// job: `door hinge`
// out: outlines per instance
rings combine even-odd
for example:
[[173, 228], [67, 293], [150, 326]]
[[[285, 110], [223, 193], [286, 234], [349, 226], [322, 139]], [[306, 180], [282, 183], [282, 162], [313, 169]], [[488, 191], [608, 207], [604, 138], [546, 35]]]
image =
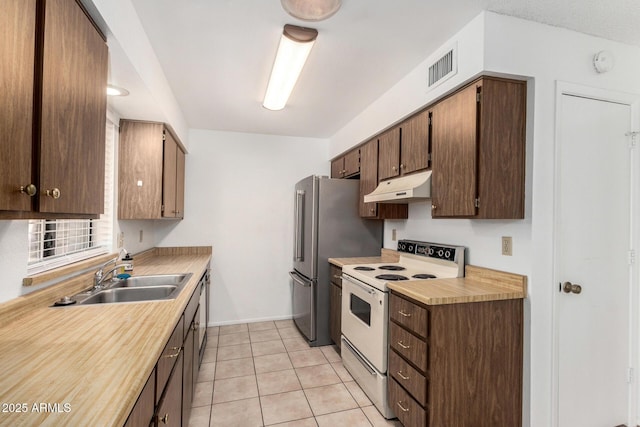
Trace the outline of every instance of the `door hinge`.
[[162, 136], [162, 141], [166, 141], [166, 134], [164, 130]]
[[636, 254], [635, 250], [630, 250], [628, 253], [628, 261], [629, 265], [635, 264]]
[[433, 115], [429, 114], [428, 119], [428, 124], [431, 125], [432, 125], [432, 116]]
[[629, 146], [630, 149], [634, 149], [636, 146], [638, 137], [640, 134], [640, 132], [638, 131], [633, 131], [631, 132], [627, 132], [625, 135], [625, 136], [630, 137]]
[[481, 93], [479, 92], [477, 93], [476, 94], [476, 102], [480, 102], [481, 100]]
[[165, 206], [163, 205], [161, 205], [161, 212], [164, 212], [165, 210]]
[[630, 384], [634, 382], [634, 370], [632, 367], [628, 367], [627, 374], [627, 382]]
[[477, 208], [479, 208], [479, 198], [475, 198], [474, 202], [474, 206]]

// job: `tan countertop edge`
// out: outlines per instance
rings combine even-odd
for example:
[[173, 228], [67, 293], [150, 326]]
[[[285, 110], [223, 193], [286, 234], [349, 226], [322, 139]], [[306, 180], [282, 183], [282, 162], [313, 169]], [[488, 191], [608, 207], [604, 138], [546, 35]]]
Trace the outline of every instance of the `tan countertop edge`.
[[468, 265], [465, 268], [465, 278], [437, 279], [388, 283], [389, 289], [427, 305], [437, 305], [501, 300], [510, 299], [522, 299], [526, 297], [527, 291], [527, 277], [517, 274]]
[[372, 257], [357, 257], [335, 258], [329, 258], [328, 261], [329, 263], [341, 268], [346, 265], [359, 264], [367, 264], [388, 262], [390, 263], [399, 261], [399, 254], [397, 251], [383, 248], [382, 247], [380, 256]]
[[[16, 317], [7, 312], [4, 306], [15, 307], [14, 300], [0, 305], [0, 362], [4, 372], [0, 379], [0, 402], [27, 403], [29, 410], [25, 413], [0, 413], [0, 425], [86, 425], [121, 426], [126, 420], [199, 280], [211, 260], [211, 250], [196, 250], [194, 254], [183, 255], [174, 247], [173, 252], [161, 249], [135, 263], [134, 275], [192, 272], [193, 276], [178, 297], [173, 300], [57, 308], [47, 306], [54, 300], [47, 301], [38, 291], [20, 298], [24, 300], [36, 299], [26, 304], [22, 302], [22, 314]], [[70, 412], [31, 412], [32, 404], [70, 404]], [[68, 285], [64, 283], [51, 288]]]

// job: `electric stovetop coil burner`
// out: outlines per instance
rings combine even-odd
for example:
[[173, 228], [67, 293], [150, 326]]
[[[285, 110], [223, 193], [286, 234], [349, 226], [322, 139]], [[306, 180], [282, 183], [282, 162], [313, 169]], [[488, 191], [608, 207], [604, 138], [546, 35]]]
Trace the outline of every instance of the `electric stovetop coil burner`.
[[375, 268], [364, 266], [358, 266], [353, 268], [355, 269], [353, 270], [364, 271], [371, 271], [375, 270]]
[[409, 279], [405, 276], [400, 275], [396, 274], [382, 274], [380, 275], [374, 276], [378, 279], [392, 281], [396, 281], [407, 280]]
[[383, 265], [379, 267], [378, 268], [382, 270], [395, 271], [401, 271], [406, 269], [405, 267], [398, 265]]
[[436, 276], [432, 274], [422, 273], [418, 273], [420, 274], [415, 274], [411, 276], [412, 278], [419, 279], [432, 279], [436, 278]]

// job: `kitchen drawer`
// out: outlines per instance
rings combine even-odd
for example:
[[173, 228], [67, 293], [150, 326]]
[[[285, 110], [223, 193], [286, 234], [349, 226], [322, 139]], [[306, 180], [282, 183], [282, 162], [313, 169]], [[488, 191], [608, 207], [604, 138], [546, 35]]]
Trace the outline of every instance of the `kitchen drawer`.
[[390, 346], [407, 360], [424, 372], [427, 370], [427, 343], [396, 324], [392, 322], [389, 322], [390, 330]]
[[428, 324], [428, 314], [427, 309], [417, 305], [392, 293], [390, 297], [389, 314], [390, 318], [399, 324], [412, 331], [418, 335], [426, 339], [427, 338]]
[[417, 370], [411, 366], [394, 351], [392, 349], [389, 353], [388, 371], [392, 377], [418, 401], [422, 406], [426, 406], [426, 378]]
[[[172, 371], [174, 365], [182, 349], [183, 339], [183, 332], [184, 316], [181, 317], [174, 330], [159, 359], [158, 360], [156, 369], [157, 375], [157, 390], [163, 390]], [[160, 397], [160, 393], [157, 393], [156, 398], [156, 405]]]
[[336, 266], [332, 264], [330, 264], [330, 281], [336, 285], [341, 288], [342, 286], [342, 282], [341, 278], [342, 272], [342, 268]]
[[404, 427], [426, 427], [426, 412], [394, 379], [390, 378], [388, 380], [388, 387], [389, 405]]

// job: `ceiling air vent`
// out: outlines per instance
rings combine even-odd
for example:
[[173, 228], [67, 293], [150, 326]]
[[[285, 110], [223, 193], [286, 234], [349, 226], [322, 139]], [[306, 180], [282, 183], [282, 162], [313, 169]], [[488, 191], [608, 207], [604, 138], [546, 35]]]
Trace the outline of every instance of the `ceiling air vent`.
[[431, 88], [441, 83], [457, 73], [457, 50], [455, 46], [450, 49], [439, 59], [428, 68], [428, 87]]

